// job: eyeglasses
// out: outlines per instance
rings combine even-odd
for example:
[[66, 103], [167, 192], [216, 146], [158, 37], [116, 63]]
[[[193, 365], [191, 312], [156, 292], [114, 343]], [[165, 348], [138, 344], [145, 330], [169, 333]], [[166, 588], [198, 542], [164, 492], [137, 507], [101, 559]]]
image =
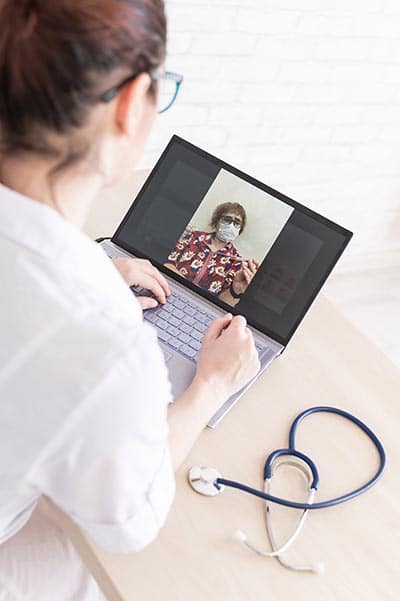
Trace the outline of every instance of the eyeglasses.
[[[168, 71], [161, 72], [157, 71], [151, 71], [149, 74], [153, 82], [157, 81], [158, 83], [157, 97], [158, 113], [160, 114], [168, 110], [174, 103], [177, 97], [181, 85], [183, 81], [183, 76], [177, 73]], [[116, 96], [125, 85], [136, 78], [140, 73], [136, 73], [124, 79], [120, 84], [108, 90], [101, 95], [99, 99], [101, 102], [108, 103]]]
[[222, 223], [229, 225], [232, 223], [233, 223], [236, 228], [240, 228], [242, 225], [242, 221], [240, 218], [234, 217], [227, 215], [222, 215], [220, 219]]

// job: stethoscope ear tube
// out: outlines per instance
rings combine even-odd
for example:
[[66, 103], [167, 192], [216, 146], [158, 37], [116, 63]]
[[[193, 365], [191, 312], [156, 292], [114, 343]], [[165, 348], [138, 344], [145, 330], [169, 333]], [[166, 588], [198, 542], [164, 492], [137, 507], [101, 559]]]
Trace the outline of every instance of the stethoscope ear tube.
[[271, 478], [273, 462], [280, 456], [293, 456], [305, 462], [309, 467], [313, 476], [311, 488], [317, 488], [319, 481], [318, 471], [314, 462], [306, 455], [296, 450], [295, 446], [298, 427], [302, 420], [309, 415], [322, 412], [336, 414], [350, 421], [364, 432], [374, 445], [379, 455], [380, 463], [375, 475], [364, 484], [354, 490], [337, 497], [316, 503], [303, 503], [281, 498], [238, 482], [219, 477], [215, 479], [214, 485], [217, 489], [222, 486], [234, 488], [276, 504], [296, 509], [309, 510], [322, 509], [334, 506], [350, 500], [369, 490], [382, 476], [386, 463], [386, 455], [382, 444], [376, 435], [369, 427], [356, 417], [344, 410], [328, 406], [318, 406], [307, 409], [296, 417], [290, 429], [288, 449], [280, 449], [270, 454], [267, 459], [264, 468], [264, 481]]
[[312, 474], [313, 478], [311, 483], [310, 488], [317, 490], [319, 482], [319, 475], [315, 463], [306, 455], [300, 452], [293, 448], [289, 448], [287, 449], [280, 449], [273, 452], [269, 455], [266, 461], [264, 468], [264, 480], [270, 480], [272, 476], [272, 468], [274, 463], [277, 458], [284, 456], [289, 456], [297, 458], [307, 464]]
[[[294, 565], [285, 560], [282, 555], [297, 537], [303, 526], [308, 510], [328, 508], [347, 501], [369, 490], [382, 476], [386, 463], [386, 457], [383, 445], [373, 431], [356, 417], [343, 410], [327, 406], [317, 406], [304, 411], [296, 417], [290, 429], [289, 436], [289, 446], [285, 449], [279, 449], [271, 453], [266, 460], [263, 473], [264, 479], [264, 490], [259, 490], [238, 482], [222, 478], [215, 468], [207, 468], [203, 466], [196, 466], [191, 469], [188, 475], [189, 482], [194, 490], [206, 496], [214, 496], [223, 491], [225, 486], [235, 488], [265, 500], [265, 513], [266, 527], [272, 550], [268, 551], [261, 551], [253, 544], [247, 540], [247, 536], [241, 531], [237, 531], [235, 537], [242, 543], [262, 557], [275, 557], [283, 566], [296, 571], [319, 573], [323, 572], [323, 564], [319, 563], [311, 565]], [[299, 425], [304, 418], [314, 413], [321, 412], [336, 414], [350, 421], [365, 433], [374, 445], [379, 455], [380, 463], [375, 475], [363, 485], [352, 491], [338, 497], [315, 503], [313, 498], [319, 483], [319, 476], [317, 468], [313, 460], [296, 449], [296, 435]], [[303, 503], [277, 497], [271, 494], [270, 484], [273, 471], [285, 465], [295, 466], [302, 472], [307, 482], [308, 494], [307, 502]], [[292, 534], [285, 543], [278, 546], [275, 540], [272, 529], [269, 503], [274, 503], [287, 507], [302, 510], [302, 514]], [[275, 464], [275, 460], [281, 458], [290, 457]]]

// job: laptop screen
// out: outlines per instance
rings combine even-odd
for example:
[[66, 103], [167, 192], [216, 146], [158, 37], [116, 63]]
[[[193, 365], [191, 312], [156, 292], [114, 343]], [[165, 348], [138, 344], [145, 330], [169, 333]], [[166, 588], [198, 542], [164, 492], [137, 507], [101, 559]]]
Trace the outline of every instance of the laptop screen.
[[149, 258], [159, 269], [230, 312], [244, 314], [249, 323], [281, 344], [286, 345], [352, 236], [351, 232], [345, 229], [182, 139], [174, 135], [112, 239], [114, 243], [138, 256]]

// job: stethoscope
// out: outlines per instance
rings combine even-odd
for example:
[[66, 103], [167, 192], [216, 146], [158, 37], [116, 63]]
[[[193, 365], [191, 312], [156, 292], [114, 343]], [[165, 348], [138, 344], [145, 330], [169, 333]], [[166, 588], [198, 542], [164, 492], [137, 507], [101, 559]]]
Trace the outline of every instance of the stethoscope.
[[[324, 406], [310, 408], [299, 414], [292, 423], [289, 434], [289, 441], [288, 448], [275, 450], [268, 456], [264, 468], [264, 491], [259, 490], [238, 482], [222, 478], [216, 469], [199, 466], [192, 467], [188, 474], [189, 483], [195, 491], [206, 496], [214, 496], [222, 492], [225, 486], [235, 488], [265, 500], [265, 513], [266, 529], [272, 551], [267, 552], [259, 550], [247, 540], [246, 535], [240, 530], [236, 531], [235, 538], [259, 555], [265, 557], [275, 557], [285, 567], [292, 570], [319, 573], [323, 572], [324, 566], [320, 563], [308, 566], [304, 565], [292, 565], [281, 556], [292, 544], [298, 536], [304, 524], [308, 511], [314, 509], [323, 509], [346, 502], [360, 495], [370, 489], [381, 478], [386, 462], [386, 455], [382, 444], [372, 430], [358, 418], [343, 410], [334, 407]], [[352, 491], [334, 498], [315, 503], [314, 499], [319, 483], [319, 475], [316, 465], [313, 460], [296, 449], [296, 436], [299, 425], [303, 419], [312, 414], [321, 412], [336, 414], [350, 421], [365, 433], [374, 445], [379, 455], [380, 464], [374, 476], [363, 485]], [[302, 503], [271, 495], [271, 483], [272, 475], [283, 466], [289, 466], [298, 470], [302, 475], [307, 485], [308, 494], [306, 502]], [[274, 536], [271, 524], [271, 512], [270, 503], [274, 503], [287, 507], [303, 510], [291, 536], [282, 545], [278, 546]], [[279, 462], [275, 463], [278, 458], [285, 458]]]

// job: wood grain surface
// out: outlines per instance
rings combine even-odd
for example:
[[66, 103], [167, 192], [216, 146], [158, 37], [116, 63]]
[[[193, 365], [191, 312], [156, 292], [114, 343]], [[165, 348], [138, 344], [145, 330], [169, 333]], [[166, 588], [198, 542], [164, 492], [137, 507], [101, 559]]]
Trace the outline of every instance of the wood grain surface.
[[[140, 553], [111, 554], [99, 548], [56, 508], [59, 520], [111, 601], [203, 601], [286, 600], [333, 601], [397, 601], [400, 593], [400, 443], [398, 432], [400, 421], [400, 372], [381, 352], [341, 315], [321, 294], [312, 307], [283, 356], [276, 360], [217, 427], [203, 432], [177, 476], [176, 498], [166, 524], [156, 541]], [[217, 497], [207, 498], [196, 494], [186, 482], [189, 466], [200, 464], [217, 467], [224, 477], [261, 487], [263, 463], [272, 450], [287, 446], [288, 431], [293, 418], [304, 409], [316, 405], [333, 405], [354, 413], [375, 431], [385, 446], [388, 462], [383, 478], [373, 489], [351, 502], [325, 510], [311, 512], [298, 540], [285, 557], [298, 564], [322, 561], [327, 569], [323, 575], [290, 572], [281, 567], [276, 560], [260, 558], [234, 540], [232, 532], [241, 527], [260, 548], [268, 549], [263, 517], [263, 501], [228, 488]], [[352, 425], [335, 416], [315, 414], [302, 423], [297, 442], [298, 448], [314, 459], [320, 472], [320, 486], [316, 500], [338, 495], [358, 486], [372, 475], [378, 464], [377, 454], [365, 436]], [[273, 492], [299, 499], [307, 497], [302, 480], [287, 468], [276, 475]], [[272, 516], [277, 538], [282, 541], [297, 517], [297, 511], [275, 507]], [[115, 223], [119, 218], [110, 205], [108, 210]]]

